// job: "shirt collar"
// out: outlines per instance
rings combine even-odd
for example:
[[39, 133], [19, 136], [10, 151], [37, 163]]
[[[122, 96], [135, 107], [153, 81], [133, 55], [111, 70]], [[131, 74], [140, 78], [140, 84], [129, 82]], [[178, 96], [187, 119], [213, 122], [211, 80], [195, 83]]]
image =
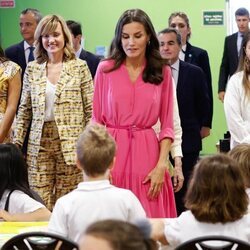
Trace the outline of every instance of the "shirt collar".
[[110, 184], [109, 180], [100, 180], [98, 181], [90, 181], [82, 182], [78, 184], [77, 190], [83, 190], [88, 191], [97, 190], [106, 189], [112, 187], [114, 187]]
[[28, 48], [30, 47], [34, 47], [34, 45], [29, 45], [24, 39], [24, 50], [30, 49]]
[[180, 61], [178, 58], [177, 61], [171, 65], [171, 68], [176, 69], [174, 70], [179, 71], [179, 67]]
[[83, 48], [81, 45], [77, 52], [75, 52], [77, 58], [79, 58], [82, 50]]

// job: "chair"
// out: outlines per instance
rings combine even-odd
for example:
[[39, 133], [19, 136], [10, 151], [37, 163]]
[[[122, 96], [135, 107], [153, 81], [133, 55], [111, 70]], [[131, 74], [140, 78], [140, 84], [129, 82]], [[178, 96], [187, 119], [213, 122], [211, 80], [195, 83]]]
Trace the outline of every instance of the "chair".
[[250, 250], [250, 245], [249, 243], [235, 238], [224, 236], [204, 236], [202, 237], [198, 237], [184, 242], [177, 247], [176, 250]]
[[54, 250], [79, 250], [78, 245], [74, 242], [62, 236], [53, 233], [45, 232], [25, 232], [27, 233], [22, 233], [15, 236], [10, 239], [2, 246], [1, 250]]

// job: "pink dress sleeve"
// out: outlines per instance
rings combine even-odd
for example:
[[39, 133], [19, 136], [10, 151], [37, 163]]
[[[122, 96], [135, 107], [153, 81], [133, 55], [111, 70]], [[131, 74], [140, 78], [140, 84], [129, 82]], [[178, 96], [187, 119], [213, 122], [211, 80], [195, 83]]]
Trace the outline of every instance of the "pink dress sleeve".
[[171, 74], [170, 67], [166, 66], [163, 71], [163, 76], [164, 78], [162, 84], [163, 84], [162, 88], [161, 99], [160, 110], [160, 114], [161, 130], [159, 134], [159, 139], [160, 141], [165, 138], [170, 138], [173, 142], [174, 138], [173, 119], [173, 87]]

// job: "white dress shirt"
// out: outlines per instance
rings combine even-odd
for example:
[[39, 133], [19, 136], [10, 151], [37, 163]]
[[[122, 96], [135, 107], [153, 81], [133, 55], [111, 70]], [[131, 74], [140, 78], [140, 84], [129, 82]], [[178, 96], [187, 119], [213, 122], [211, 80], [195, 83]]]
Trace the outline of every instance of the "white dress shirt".
[[244, 34], [239, 32], [238, 31], [237, 42], [237, 46], [238, 56], [240, 56], [240, 52], [242, 44], [242, 42]]
[[187, 45], [185, 45], [187, 44], [183, 45], [181, 50], [179, 54], [179, 59], [183, 61], [185, 61], [185, 54]]
[[25, 40], [24, 43], [24, 50], [25, 56], [26, 64], [28, 64], [28, 60], [30, 52], [30, 49], [28, 48], [33, 47], [35, 46], [31, 45], [33, 46], [29, 45]]

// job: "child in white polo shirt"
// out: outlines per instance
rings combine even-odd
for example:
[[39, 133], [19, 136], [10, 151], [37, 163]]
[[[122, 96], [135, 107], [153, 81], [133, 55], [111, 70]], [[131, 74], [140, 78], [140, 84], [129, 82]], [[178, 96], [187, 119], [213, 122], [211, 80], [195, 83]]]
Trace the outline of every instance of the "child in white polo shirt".
[[58, 199], [56, 203], [49, 223], [48, 230], [55, 233], [68, 237], [77, 242], [80, 236], [87, 226], [98, 220], [109, 219], [118, 219], [130, 222], [147, 217], [139, 201], [131, 191], [115, 187], [110, 184], [110, 170], [114, 164], [116, 147], [114, 139], [111, 137], [103, 126], [96, 124], [91, 124], [86, 127], [84, 131], [80, 136], [77, 143], [77, 166], [83, 170], [84, 182], [79, 183], [77, 189]]

